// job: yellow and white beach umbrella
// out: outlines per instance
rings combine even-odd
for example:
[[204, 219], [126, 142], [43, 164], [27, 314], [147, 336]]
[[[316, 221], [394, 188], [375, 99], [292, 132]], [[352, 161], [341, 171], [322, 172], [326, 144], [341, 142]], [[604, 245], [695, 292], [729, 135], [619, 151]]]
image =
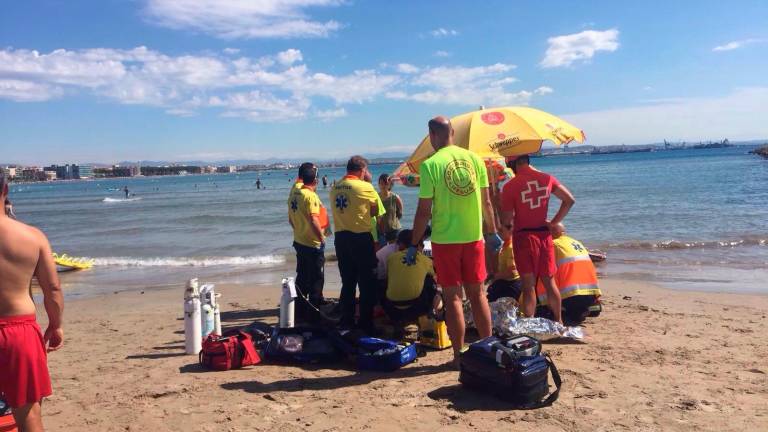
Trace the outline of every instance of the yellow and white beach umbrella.
[[[557, 145], [567, 144], [573, 141], [584, 142], [585, 138], [583, 131], [569, 123], [551, 114], [529, 107], [500, 107], [480, 110], [459, 115], [450, 119], [454, 130], [454, 145], [466, 148], [484, 158], [491, 159], [498, 159], [502, 157], [536, 153], [540, 150], [544, 141], [550, 141]], [[418, 185], [418, 169], [420, 164], [434, 153], [428, 134], [408, 159], [393, 174], [404, 184], [410, 186]]]

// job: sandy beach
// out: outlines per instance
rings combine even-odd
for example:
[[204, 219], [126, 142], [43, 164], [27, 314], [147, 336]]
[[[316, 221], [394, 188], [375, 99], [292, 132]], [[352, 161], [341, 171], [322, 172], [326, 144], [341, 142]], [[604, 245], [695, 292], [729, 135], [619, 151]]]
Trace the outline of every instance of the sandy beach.
[[[496, 399], [460, 388], [457, 373], [444, 366], [451, 359], [451, 350], [435, 351], [394, 373], [356, 372], [351, 365], [290, 366], [267, 364], [226, 372], [205, 372], [198, 367], [196, 357], [183, 354], [182, 289], [124, 291], [66, 303], [64, 348], [48, 357], [55, 393], [43, 405], [45, 425], [52, 431], [226, 431], [467, 430], [524, 430], [557, 431], [768, 430], [768, 346], [760, 339], [768, 320], [768, 296], [668, 291], [645, 283], [603, 278], [604, 314], [585, 323], [587, 337], [584, 343], [545, 343], [545, 348], [555, 360], [564, 382], [560, 398], [552, 407], [529, 411], [513, 410]], [[226, 328], [256, 321], [277, 322], [278, 283], [267, 285], [221, 285], [216, 288], [223, 294], [223, 320]], [[337, 268], [329, 263], [327, 293], [333, 295], [339, 288]], [[46, 320], [41, 308], [38, 313], [42, 325]], [[283, 275], [275, 271], [275, 282]]]

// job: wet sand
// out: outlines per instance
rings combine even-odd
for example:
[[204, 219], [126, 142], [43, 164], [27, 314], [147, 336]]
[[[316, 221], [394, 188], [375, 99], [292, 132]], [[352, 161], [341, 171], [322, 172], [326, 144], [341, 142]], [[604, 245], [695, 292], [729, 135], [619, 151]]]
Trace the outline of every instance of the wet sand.
[[[668, 291], [643, 283], [610, 279], [601, 281], [606, 308], [601, 316], [586, 321], [586, 343], [545, 343], [545, 348], [553, 357], [565, 382], [559, 400], [551, 407], [529, 411], [514, 410], [492, 397], [463, 390], [457, 382], [458, 373], [445, 368], [452, 351], [435, 351], [394, 373], [356, 372], [351, 365], [317, 366], [260, 365], [241, 370], [208, 373], [197, 366], [197, 357], [183, 355], [182, 289], [126, 291], [66, 303], [65, 347], [49, 357], [55, 394], [44, 403], [45, 426], [53, 431], [224, 431], [469, 430], [608, 431], [631, 430], [663, 431], [674, 430], [768, 430], [768, 346], [762, 339], [768, 320], [768, 296]], [[224, 327], [244, 325], [256, 320], [276, 323], [280, 273], [274, 273], [275, 285], [221, 285]], [[327, 266], [329, 295], [338, 289], [338, 272], [333, 264]], [[42, 326], [45, 313], [39, 311]]]

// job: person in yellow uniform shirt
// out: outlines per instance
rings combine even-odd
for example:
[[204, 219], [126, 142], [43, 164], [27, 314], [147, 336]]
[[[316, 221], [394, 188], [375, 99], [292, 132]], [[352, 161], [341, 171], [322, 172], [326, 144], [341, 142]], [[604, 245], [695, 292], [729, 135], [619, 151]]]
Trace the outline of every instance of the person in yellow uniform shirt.
[[[347, 328], [357, 327], [369, 334], [373, 333], [373, 310], [376, 303], [376, 279], [375, 272], [377, 265], [372, 227], [372, 218], [383, 215], [385, 211], [379, 197], [372, 184], [363, 180], [368, 172], [368, 161], [361, 156], [352, 156], [347, 163], [347, 174], [332, 187], [330, 194], [335, 235], [334, 242], [342, 284], [340, 297], [341, 319], [340, 326]], [[358, 285], [360, 292], [359, 322], [355, 323], [355, 296]]]
[[387, 285], [385, 297], [383, 301], [383, 307], [389, 318], [397, 324], [403, 324], [417, 319], [421, 316], [436, 312], [441, 307], [442, 299], [437, 290], [434, 278], [435, 274], [432, 261], [422, 253], [423, 243], [419, 241], [419, 248], [413, 265], [407, 265], [405, 258], [408, 248], [412, 243], [412, 231], [406, 229], [399, 232], [397, 241], [398, 251], [391, 254], [387, 259]]
[[493, 275], [492, 281], [487, 290], [487, 298], [490, 303], [502, 297], [511, 297], [518, 301], [522, 287], [520, 275], [515, 266], [512, 239], [512, 225], [502, 226], [502, 234], [503, 244], [501, 249], [498, 254], [497, 272]]
[[[588, 316], [598, 316], [602, 309], [600, 301], [601, 291], [598, 286], [597, 274], [586, 247], [579, 241], [565, 234], [565, 226], [561, 223], [551, 226], [557, 269], [555, 277], [562, 301], [563, 316], [566, 322], [573, 323], [578, 323], [582, 321]], [[547, 293], [539, 280], [536, 290], [538, 304], [537, 315], [546, 316], [550, 310], [544, 306], [547, 302]]]
[[299, 292], [296, 311], [297, 320], [313, 322], [319, 321], [320, 316], [316, 309], [323, 304], [324, 268], [325, 261], [324, 254], [325, 243], [321, 217], [322, 203], [315, 191], [317, 184], [317, 168], [314, 164], [307, 162], [300, 166], [299, 173], [301, 184], [300, 189], [294, 186], [288, 204], [288, 210], [289, 222], [293, 229], [294, 237], [293, 247], [296, 251], [296, 287]]
[[303, 186], [303, 181], [301, 177], [300, 170], [301, 172], [301, 166], [299, 169], [299, 175], [298, 175], [290, 189], [288, 197], [289, 204], [291, 200], [294, 192], [301, 189]]

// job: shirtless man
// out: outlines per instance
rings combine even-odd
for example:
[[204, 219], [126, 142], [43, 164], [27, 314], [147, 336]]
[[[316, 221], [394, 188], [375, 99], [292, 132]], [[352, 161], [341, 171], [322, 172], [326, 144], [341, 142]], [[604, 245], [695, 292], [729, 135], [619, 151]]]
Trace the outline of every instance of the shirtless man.
[[[63, 300], [55, 265], [48, 240], [42, 232], [8, 217], [4, 212], [0, 212], [0, 392], [12, 410], [15, 420], [21, 431], [28, 432], [42, 431], [41, 400], [52, 393], [46, 352], [58, 350], [64, 344], [61, 323]], [[32, 277], [36, 277], [44, 295], [44, 302], [49, 324], [43, 336], [35, 319], [35, 305], [28, 292]], [[7, 178], [0, 171], [0, 202], [4, 201], [8, 194]]]

